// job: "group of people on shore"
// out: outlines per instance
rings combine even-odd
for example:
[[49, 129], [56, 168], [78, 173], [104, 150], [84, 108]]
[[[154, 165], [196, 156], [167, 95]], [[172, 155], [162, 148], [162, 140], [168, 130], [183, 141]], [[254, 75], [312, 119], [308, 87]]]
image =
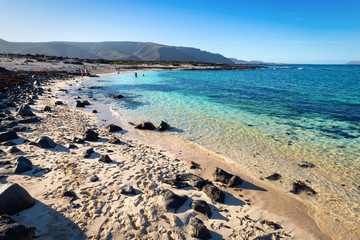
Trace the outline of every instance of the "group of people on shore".
[[80, 74], [81, 72], [81, 77], [86, 76], [87, 76], [87, 70], [85, 66], [84, 66], [80, 68], [79, 67]]

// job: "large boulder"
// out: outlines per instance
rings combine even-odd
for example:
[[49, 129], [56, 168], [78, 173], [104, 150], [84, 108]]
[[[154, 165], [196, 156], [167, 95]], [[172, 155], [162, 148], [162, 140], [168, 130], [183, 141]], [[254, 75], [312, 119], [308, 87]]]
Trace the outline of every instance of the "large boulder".
[[196, 238], [203, 239], [210, 239], [211, 237], [209, 230], [207, 228], [201, 220], [195, 217], [192, 217], [190, 221], [190, 226], [191, 224], [192, 228], [191, 236]]
[[200, 212], [204, 214], [209, 218], [211, 218], [212, 214], [212, 213], [209, 206], [206, 201], [200, 200], [194, 200], [191, 204], [191, 208], [195, 210], [196, 211]]
[[35, 114], [31, 111], [23, 107], [21, 107], [17, 112], [16, 114], [22, 116], [26, 117], [35, 116]]
[[97, 133], [94, 131], [90, 129], [88, 130], [84, 133], [83, 138], [84, 140], [93, 141], [97, 141], [98, 139], [98, 133]]
[[213, 173], [213, 177], [215, 182], [221, 182], [228, 185], [230, 187], [232, 187], [238, 185], [242, 183], [242, 179], [239, 177], [235, 175], [233, 175], [219, 168], [216, 168]]
[[223, 192], [215, 186], [214, 185], [209, 183], [210, 184], [206, 184], [202, 189], [203, 192], [211, 199], [217, 202], [224, 203], [225, 197], [225, 196], [224, 192]]
[[53, 140], [46, 136], [43, 136], [40, 138], [35, 142], [37, 146], [38, 146], [42, 148], [55, 148], [57, 145]]
[[16, 160], [15, 164], [14, 169], [15, 167], [14, 172], [15, 174], [19, 174], [24, 172], [32, 170], [32, 162], [28, 159], [22, 156], [21, 156]]
[[105, 127], [108, 132], [114, 132], [124, 130], [122, 128], [114, 124], [111, 124]]
[[176, 212], [183, 204], [187, 199], [189, 197], [185, 196], [181, 196], [177, 195], [170, 190], [167, 189], [160, 192], [161, 196], [162, 195], [165, 202], [165, 207], [167, 211], [172, 212]]
[[0, 240], [31, 240], [34, 238], [36, 229], [35, 227], [27, 226], [18, 223], [12, 219], [9, 215], [3, 214], [4, 215], [0, 215]]
[[7, 214], [12, 215], [17, 213], [25, 209], [32, 207], [35, 203], [35, 199], [31, 197], [29, 193], [23, 188], [17, 184], [15, 183], [5, 183], [7, 184], [0, 185], [0, 214]]
[[153, 123], [149, 122], [145, 122], [140, 124], [139, 124], [135, 127], [136, 129], [147, 130], [155, 130], [156, 128]]
[[18, 137], [17, 133], [14, 131], [10, 131], [2, 133], [0, 135], [0, 142], [3, 142], [15, 139], [19, 138]]

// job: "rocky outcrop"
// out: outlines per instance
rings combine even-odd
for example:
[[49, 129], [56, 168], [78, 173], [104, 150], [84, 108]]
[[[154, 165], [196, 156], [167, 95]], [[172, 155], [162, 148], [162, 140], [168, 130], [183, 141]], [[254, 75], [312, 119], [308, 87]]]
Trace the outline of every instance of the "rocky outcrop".
[[7, 214], [12, 215], [17, 213], [25, 209], [32, 207], [35, 203], [35, 199], [31, 197], [29, 193], [23, 188], [17, 184], [15, 183], [8, 183], [6, 184], [0, 185], [0, 214]]
[[9, 215], [5, 214], [1, 215], [0, 216], [0, 240], [32, 240], [35, 236], [36, 227], [26, 226], [21, 224], [13, 220]]
[[185, 196], [181, 196], [177, 195], [170, 190], [167, 189], [160, 192], [160, 195], [162, 195], [165, 202], [165, 207], [167, 211], [172, 212], [176, 212], [183, 204], [187, 199], [189, 197]]
[[233, 187], [242, 183], [242, 179], [239, 177], [235, 175], [230, 174], [223, 170], [219, 168], [216, 168], [213, 173], [213, 177], [215, 182], [221, 182], [228, 185], [228, 187]]

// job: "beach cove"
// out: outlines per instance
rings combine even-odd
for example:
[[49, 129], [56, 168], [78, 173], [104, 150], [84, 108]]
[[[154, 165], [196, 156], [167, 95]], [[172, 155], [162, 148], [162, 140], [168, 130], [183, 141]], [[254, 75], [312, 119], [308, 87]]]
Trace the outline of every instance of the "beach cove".
[[[314, 209], [310, 204], [313, 197], [302, 193], [300, 197], [295, 197], [288, 193], [282, 192], [256, 176], [251, 176], [241, 167], [224, 160], [223, 154], [218, 154], [191, 142], [187, 142], [172, 133], [164, 133], [136, 130], [123, 119], [114, 113], [114, 109], [100, 101], [93, 100], [95, 95], [88, 95], [87, 91], [76, 100], [88, 101], [92, 104], [81, 110], [75, 107], [76, 101], [74, 95], [65, 93], [79, 87], [86, 88], [94, 87], [93, 79], [76, 79], [65, 81], [54, 81], [40, 87], [50, 90], [38, 99], [32, 109], [43, 119], [41, 123], [30, 125], [32, 132], [21, 133], [23, 138], [30, 139], [45, 135], [51, 137], [58, 145], [55, 151], [24, 144], [19, 147], [23, 153], [34, 161], [38, 167], [52, 169], [45, 174], [39, 173], [24, 175], [9, 174], [5, 179], [9, 182], [15, 182], [21, 185], [38, 201], [34, 207], [24, 211], [13, 218], [26, 225], [35, 225], [39, 239], [69, 238], [96, 239], [185, 239], [190, 238], [190, 219], [195, 216], [201, 219], [210, 231], [213, 239], [253, 239], [264, 236], [271, 238], [281, 237], [287, 239], [337, 239], [346, 236], [350, 239], [356, 236], [356, 230], [348, 231], [330, 217]], [[213, 182], [212, 173], [216, 166], [243, 178], [243, 183], [235, 188], [214, 182], [217, 187], [226, 192], [224, 205], [210, 200], [206, 194], [193, 188], [177, 189], [160, 181], [176, 174], [192, 173]], [[160, 189], [169, 189], [179, 195], [188, 195], [188, 200], [173, 214], [164, 209]], [[73, 149], [63, 148], [76, 136], [80, 136], [90, 128], [95, 128], [100, 135], [99, 141], [76, 144], [77, 148]], [[201, 199], [209, 203], [213, 216], [209, 218], [202, 214], [192, 210], [190, 206], [191, 201]], [[116, 145], [106, 142], [112, 135], [104, 127], [111, 123], [121, 126], [126, 131], [114, 134], [122, 142]], [[136, 188], [136, 195], [130, 197], [119, 192], [126, 184]], [[91, 147], [95, 151], [88, 160], [83, 158], [83, 151]], [[102, 163], [97, 160], [102, 155], [107, 155], [112, 159], [112, 163]], [[77, 197], [72, 200], [62, 194], [67, 191], [73, 191]], [[54, 110], [50, 113], [41, 112], [45, 105]], [[189, 169], [191, 160], [196, 163], [196, 169]], [[99, 181], [88, 181], [94, 175], [98, 176]], [[270, 222], [279, 224], [282, 228], [275, 228]], [[64, 102], [60, 105], [54, 105], [59, 100]], [[301, 198], [310, 199], [308, 203]]]

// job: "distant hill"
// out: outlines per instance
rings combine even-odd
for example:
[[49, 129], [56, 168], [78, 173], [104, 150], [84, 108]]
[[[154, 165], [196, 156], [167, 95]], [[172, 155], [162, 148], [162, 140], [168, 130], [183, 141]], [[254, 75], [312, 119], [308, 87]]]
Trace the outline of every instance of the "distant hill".
[[222, 63], [233, 64], [233, 61], [219, 54], [212, 53], [195, 48], [185, 47], [180, 47], [168, 46], [155, 43], [145, 42], [10, 42], [0, 39], [0, 53], [38, 54], [45, 54], [49, 56], [58, 56], [74, 58], [91, 59], [122, 60], [165, 61], [199, 62], [214, 63]]
[[233, 61], [234, 64], [241, 65], [262, 65], [275, 64], [273, 63], [266, 62], [255, 60], [250, 61], [235, 59], [237, 58], [228, 58]]
[[350, 61], [345, 64], [359, 65], [360, 65], [360, 61]]

